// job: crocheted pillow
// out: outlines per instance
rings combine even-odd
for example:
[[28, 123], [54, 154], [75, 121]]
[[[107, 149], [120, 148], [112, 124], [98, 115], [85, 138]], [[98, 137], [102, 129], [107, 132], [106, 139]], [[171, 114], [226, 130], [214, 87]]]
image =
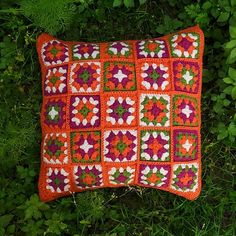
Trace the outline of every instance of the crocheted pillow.
[[41, 168], [39, 182], [39, 192], [41, 200], [47, 201], [76, 192], [103, 187], [138, 186], [150, 187], [168, 191], [192, 200], [199, 195], [201, 187], [201, 169], [200, 130], [201, 118], [200, 113], [201, 91], [202, 61], [204, 42], [204, 36], [199, 27], [195, 26], [176, 33], [159, 38], [143, 40], [99, 43], [69, 42], [62, 41], [46, 34], [40, 35], [37, 41], [37, 48], [42, 71], [42, 79], [43, 101], [41, 113], [42, 140], [41, 155]]

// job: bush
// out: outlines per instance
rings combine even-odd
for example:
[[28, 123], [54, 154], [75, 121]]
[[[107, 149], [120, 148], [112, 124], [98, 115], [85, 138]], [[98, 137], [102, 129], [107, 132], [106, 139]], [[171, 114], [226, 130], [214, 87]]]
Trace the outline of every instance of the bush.
[[[19, 4], [12, 0], [2, 0], [0, 14], [1, 19], [0, 44], [1, 57], [0, 62], [0, 198], [0, 235], [156, 235], [234, 235], [236, 193], [233, 188], [235, 169], [233, 162], [235, 158], [236, 114], [236, 0], [208, 0], [194, 2], [190, 0], [160, 0], [156, 1], [134, 0], [87, 0], [22, 0]], [[126, 39], [137, 39], [160, 36], [199, 23], [205, 34], [206, 45], [204, 56], [204, 64], [202, 106], [202, 120], [203, 188], [201, 196], [194, 203], [161, 191], [139, 188], [108, 189], [81, 193], [46, 204], [39, 201], [37, 190], [37, 182], [39, 170], [40, 141], [41, 137], [39, 119], [40, 106], [42, 99], [41, 94], [40, 71], [35, 46], [36, 37], [44, 31], [66, 40], [97, 41], [108, 41]]]

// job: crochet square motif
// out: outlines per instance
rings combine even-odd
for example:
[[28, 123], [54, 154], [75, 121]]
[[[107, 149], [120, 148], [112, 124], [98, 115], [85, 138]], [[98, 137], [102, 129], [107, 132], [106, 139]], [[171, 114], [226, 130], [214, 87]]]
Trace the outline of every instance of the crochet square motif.
[[123, 41], [99, 43], [75, 42], [64, 42], [44, 33], [37, 39], [37, 47], [42, 73], [42, 83], [43, 101], [41, 113], [42, 141], [41, 152], [41, 165], [39, 181], [39, 192], [41, 200], [48, 201], [77, 192], [107, 187], [134, 186], [150, 187], [170, 192], [192, 200], [197, 198], [201, 189], [201, 140], [200, 136], [201, 120], [200, 110], [201, 106], [202, 61], [204, 42], [204, 36], [199, 27], [195, 26], [175, 33], [158, 38], [133, 41], [127, 40]]
[[79, 163], [86, 163], [99, 162], [101, 158], [101, 136], [100, 131], [87, 131], [83, 132], [71, 132], [70, 142], [71, 144], [71, 158], [72, 162]]

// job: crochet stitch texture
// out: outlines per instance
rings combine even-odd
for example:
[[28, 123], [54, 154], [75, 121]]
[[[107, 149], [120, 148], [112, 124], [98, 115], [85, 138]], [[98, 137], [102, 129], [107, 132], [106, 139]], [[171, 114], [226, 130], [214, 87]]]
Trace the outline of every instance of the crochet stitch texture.
[[104, 187], [136, 186], [151, 187], [171, 192], [191, 200], [196, 199], [201, 190], [201, 141], [200, 134], [201, 116], [200, 112], [201, 100], [202, 60], [204, 44], [204, 38], [203, 33], [199, 27], [195, 26], [176, 33], [153, 39], [99, 43], [69, 42], [62, 41], [44, 33], [37, 38], [37, 49], [41, 66], [42, 76], [43, 103], [41, 113], [42, 140], [41, 153], [41, 167], [39, 181], [39, 194], [42, 201], [49, 201], [75, 192]]

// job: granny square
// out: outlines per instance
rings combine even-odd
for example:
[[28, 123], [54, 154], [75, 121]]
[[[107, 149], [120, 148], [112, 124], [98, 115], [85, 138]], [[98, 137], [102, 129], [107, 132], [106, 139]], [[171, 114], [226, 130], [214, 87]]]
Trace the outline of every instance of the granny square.
[[105, 62], [104, 65], [104, 91], [132, 91], [136, 90], [135, 66], [135, 64], [134, 63], [124, 62]]
[[42, 201], [48, 201], [77, 192], [107, 187], [135, 186], [148, 187], [170, 192], [194, 201], [201, 192], [201, 109], [202, 63], [204, 44], [204, 35], [198, 25], [187, 29], [158, 38], [142, 40], [129, 40], [99, 43], [95, 42], [68, 42], [57, 39], [44, 33], [37, 38], [37, 48], [42, 74], [42, 85], [43, 101], [41, 111], [42, 143], [41, 148], [41, 164], [39, 180], [39, 194]]

